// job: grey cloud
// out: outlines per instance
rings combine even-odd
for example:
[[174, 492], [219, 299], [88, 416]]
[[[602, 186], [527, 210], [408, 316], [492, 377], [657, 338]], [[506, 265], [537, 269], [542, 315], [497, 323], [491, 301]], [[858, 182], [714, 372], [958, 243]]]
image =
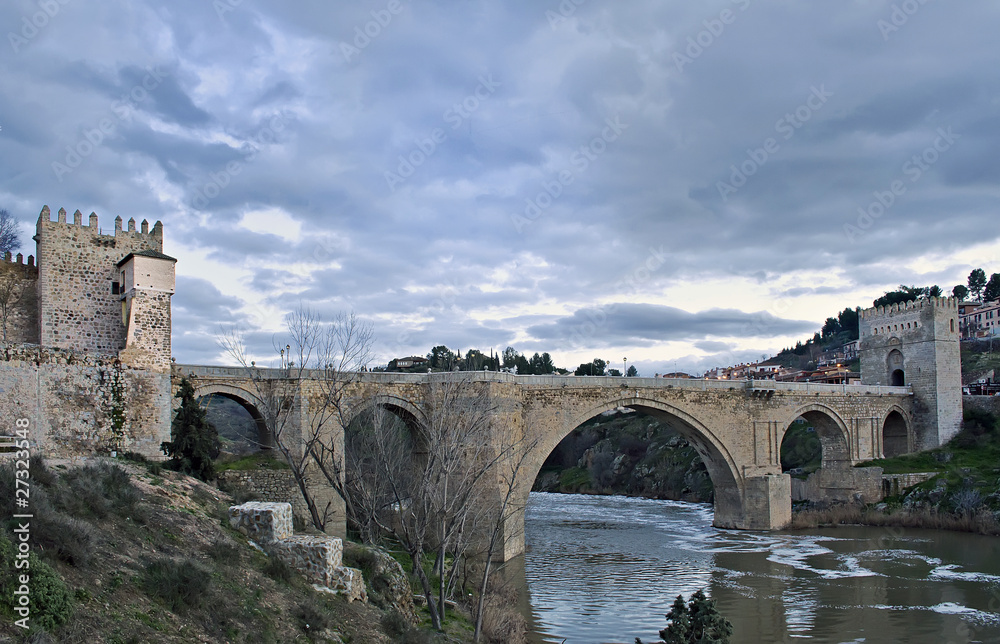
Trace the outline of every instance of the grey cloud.
[[812, 322], [780, 319], [767, 312], [748, 313], [732, 309], [712, 309], [697, 313], [692, 313], [668, 306], [645, 304], [619, 304], [604, 307], [578, 310], [573, 315], [560, 318], [551, 323], [531, 326], [526, 331], [539, 340], [557, 341], [575, 346], [603, 343], [641, 343], [699, 339], [713, 336], [730, 337], [764, 337], [807, 332], [816, 327]]

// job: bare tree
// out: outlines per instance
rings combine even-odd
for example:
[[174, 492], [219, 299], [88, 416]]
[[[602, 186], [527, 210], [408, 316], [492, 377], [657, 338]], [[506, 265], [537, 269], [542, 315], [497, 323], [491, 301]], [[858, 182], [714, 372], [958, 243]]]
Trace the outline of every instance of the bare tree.
[[[497, 460], [496, 470], [498, 490], [494, 511], [487, 515], [487, 543], [483, 558], [483, 569], [480, 577], [475, 612], [474, 642], [479, 642], [482, 635], [486, 596], [494, 561], [498, 552], [505, 550], [508, 542], [513, 539], [523, 537], [523, 505], [517, 503], [525, 485], [530, 486], [532, 482], [525, 479], [528, 460], [530, 454], [537, 444], [537, 440], [528, 440], [525, 436], [516, 434], [513, 427], [507, 426], [505, 431], [498, 435], [498, 445], [501, 458]], [[522, 519], [515, 524], [517, 518]]]
[[[348, 439], [349, 453], [348, 493], [354, 502], [355, 514], [367, 524], [363, 532], [388, 535], [406, 549], [428, 605], [433, 627], [441, 630], [449, 599], [457, 583], [457, 572], [471, 554], [492, 558], [504, 541], [503, 523], [513, 515], [513, 501], [525, 459], [522, 440], [513, 440], [507, 417], [492, 393], [488, 382], [477, 382], [456, 374], [443, 374], [432, 379], [420, 423], [408, 434], [384, 412], [372, 413], [370, 426], [357, 429], [363, 437]], [[429, 554], [434, 554], [438, 585], [435, 589], [422, 563]], [[490, 567], [486, 566], [481, 588], [487, 583]]]
[[317, 499], [309, 483], [318, 478], [328, 481], [349, 508], [350, 501], [344, 487], [343, 466], [343, 431], [347, 419], [346, 394], [370, 359], [373, 334], [371, 325], [360, 320], [353, 314], [339, 314], [329, 322], [307, 307], [300, 307], [285, 318], [287, 335], [283, 343], [276, 338], [271, 341], [280, 366], [274, 370], [257, 367], [247, 346], [245, 332], [237, 328], [222, 331], [219, 336], [219, 344], [246, 371], [268, 430], [270, 445], [260, 445], [276, 449], [288, 465], [308, 508], [313, 526], [324, 531], [333, 512], [332, 503]]
[[19, 225], [16, 219], [6, 208], [0, 208], [0, 258], [8, 252], [14, 253], [20, 246], [20, 232]]

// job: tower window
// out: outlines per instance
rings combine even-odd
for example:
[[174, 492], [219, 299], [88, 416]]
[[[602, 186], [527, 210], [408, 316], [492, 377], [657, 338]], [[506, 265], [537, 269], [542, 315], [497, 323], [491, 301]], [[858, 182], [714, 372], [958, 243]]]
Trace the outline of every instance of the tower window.
[[119, 282], [112, 282], [112, 294], [115, 295], [120, 294], [120, 286]]

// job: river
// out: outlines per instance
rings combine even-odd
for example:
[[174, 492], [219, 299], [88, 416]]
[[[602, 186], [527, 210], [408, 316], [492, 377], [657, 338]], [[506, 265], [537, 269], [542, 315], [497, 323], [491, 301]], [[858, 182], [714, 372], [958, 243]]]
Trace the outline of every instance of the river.
[[612, 642], [632, 644], [637, 635], [647, 643], [659, 641], [658, 631], [666, 626], [665, 614], [676, 596], [704, 589], [734, 626], [733, 642], [883, 643], [937, 644], [969, 642], [1000, 642], [1000, 538], [939, 531], [854, 527], [772, 533], [717, 530], [711, 526], [712, 509], [709, 505], [622, 497], [532, 493], [526, 513], [526, 555], [513, 563], [508, 574], [526, 584], [527, 612], [534, 643], [590, 644]]

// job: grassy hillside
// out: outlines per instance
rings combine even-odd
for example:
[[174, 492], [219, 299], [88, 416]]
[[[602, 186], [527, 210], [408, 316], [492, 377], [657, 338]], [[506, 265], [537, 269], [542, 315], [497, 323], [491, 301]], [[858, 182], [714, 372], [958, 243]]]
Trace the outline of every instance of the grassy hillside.
[[904, 491], [900, 496], [887, 499], [887, 504], [918, 509], [931, 509], [941, 512], [964, 515], [987, 515], [992, 522], [994, 513], [1000, 514], [1000, 418], [991, 413], [967, 408], [962, 430], [947, 444], [939, 448], [889, 459], [872, 460], [858, 466], [881, 466], [886, 473], [931, 472], [939, 473], [934, 478]]
[[[31, 531], [31, 634], [14, 626], [15, 538], [16, 519], [0, 524], [0, 611], [0, 640], [42, 643], [253, 642], [349, 642], [353, 644], [438, 641], [439, 637], [423, 629], [411, 629], [392, 602], [386, 601], [386, 574], [375, 566], [374, 551], [352, 546], [344, 553], [349, 565], [363, 569], [373, 603], [365, 604], [314, 591], [296, 571], [250, 546], [244, 536], [229, 527], [227, 509], [234, 501], [218, 489], [152, 464], [144, 465], [120, 461], [95, 461], [83, 467], [46, 465], [36, 458], [30, 468]], [[11, 463], [0, 466], [0, 503], [5, 518], [14, 514], [14, 471]]]

